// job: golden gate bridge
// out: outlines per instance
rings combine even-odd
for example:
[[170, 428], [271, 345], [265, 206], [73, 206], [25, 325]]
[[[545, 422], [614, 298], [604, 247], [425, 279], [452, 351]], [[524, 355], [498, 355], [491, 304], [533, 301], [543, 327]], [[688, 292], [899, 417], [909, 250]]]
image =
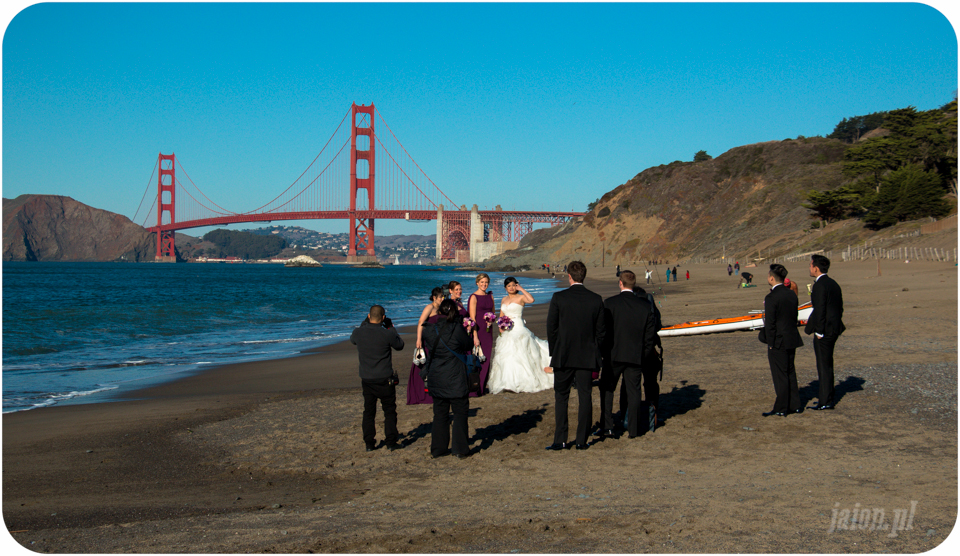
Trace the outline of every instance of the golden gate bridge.
[[[354, 103], [317, 156], [293, 182], [271, 200], [252, 210], [238, 212], [227, 209], [212, 200], [192, 181], [175, 154], [159, 154], [144, 196], [146, 200], [156, 173], [157, 193], [140, 224], [157, 223], [147, 229], [157, 235], [156, 261], [176, 261], [175, 234], [177, 230], [239, 223], [321, 219], [343, 219], [349, 222], [348, 262], [375, 261], [375, 222], [379, 219], [402, 219], [410, 221], [437, 220], [437, 261], [476, 262], [507, 248], [511, 248], [538, 223], [559, 225], [584, 214], [580, 212], [507, 211], [498, 208], [482, 211], [457, 204], [432, 181], [402, 145], [374, 105], [358, 105]], [[134, 221], [145, 203], [141, 200]], [[378, 132], [377, 127], [386, 128], [387, 133]]]

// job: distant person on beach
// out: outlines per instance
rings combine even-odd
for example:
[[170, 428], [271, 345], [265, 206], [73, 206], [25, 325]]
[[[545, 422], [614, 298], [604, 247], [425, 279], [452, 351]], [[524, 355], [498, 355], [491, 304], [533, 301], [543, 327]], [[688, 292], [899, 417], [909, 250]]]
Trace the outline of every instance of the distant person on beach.
[[352, 332], [350, 340], [358, 348], [359, 362], [359, 374], [361, 379], [364, 404], [362, 423], [362, 436], [368, 452], [377, 448], [375, 422], [377, 401], [380, 401], [385, 419], [385, 443], [388, 449], [392, 451], [400, 448], [398, 441], [396, 398], [396, 383], [392, 362], [392, 350], [402, 350], [405, 344], [388, 318], [383, 307], [379, 305], [375, 305], [370, 308], [368, 316], [361, 325]]
[[732, 276], [733, 272], [733, 268], [732, 265], [728, 264], [727, 268], [728, 276]]
[[675, 283], [677, 280], [677, 269], [675, 265], [672, 270], [673, 280]]
[[488, 291], [491, 278], [485, 273], [480, 273], [476, 278], [477, 290], [468, 298], [468, 309], [469, 315], [476, 325], [468, 333], [472, 334], [474, 347], [481, 349], [485, 359], [482, 363], [480, 373], [480, 392], [470, 392], [471, 397], [482, 396], [485, 392], [493, 351], [493, 334], [492, 327], [487, 325], [483, 315], [495, 312], [495, 305], [492, 293]]
[[830, 259], [821, 255], [812, 255], [809, 269], [810, 275], [816, 279], [811, 292], [811, 300], [813, 308], [805, 328], [805, 334], [814, 334], [813, 344], [819, 380], [818, 404], [809, 408], [815, 410], [831, 410], [835, 407], [834, 372], [834, 349], [836, 341], [845, 329], [842, 319], [843, 309], [842, 291], [839, 285], [826, 274], [830, 266]]
[[690, 274], [688, 269], [686, 272], [686, 280], [689, 280], [690, 278]]
[[736, 261], [734, 266], [734, 270], [735, 274], [739, 275], [740, 271], [740, 266], [738, 261]]
[[616, 267], [616, 277], [618, 277], [619, 278], [621, 274], [621, 266], [618, 264]]
[[[434, 324], [424, 324], [423, 339], [431, 349], [430, 357], [420, 374], [433, 400], [433, 418], [430, 450], [432, 457], [437, 458], [451, 454], [463, 459], [469, 455], [468, 433], [469, 393], [466, 364], [462, 357], [473, 349], [473, 342], [462, 323], [462, 319], [456, 304], [451, 300], [444, 300], [439, 307], [440, 319]], [[452, 433], [450, 417], [451, 409], [453, 414]]]
[[670, 278], [671, 272], [669, 268], [667, 268], [666, 271], [666, 282], [668, 283], [670, 282]]
[[603, 367], [600, 379], [600, 400], [601, 418], [599, 437], [618, 437], [617, 430], [623, 427], [617, 427], [612, 414], [613, 398], [622, 376], [628, 399], [628, 412], [631, 417], [628, 427], [628, 435], [631, 439], [640, 435], [640, 419], [634, 417], [641, 414], [641, 386], [644, 362], [650, 365], [657, 339], [656, 316], [646, 298], [641, 298], [634, 294], [636, 276], [631, 270], [622, 271], [618, 284], [620, 294], [604, 299], [605, 337], [603, 348]]
[[604, 307], [602, 297], [586, 288], [583, 283], [587, 273], [586, 266], [580, 261], [573, 261], [568, 266], [568, 279], [570, 287], [554, 294], [550, 303], [546, 322], [551, 365], [554, 373], [555, 409], [555, 430], [554, 441], [546, 450], [563, 450], [568, 448], [568, 404], [571, 387], [575, 385], [578, 393], [578, 422], [576, 434], [576, 449], [581, 450], [588, 448], [588, 437], [592, 423], [592, 382], [595, 373], [599, 374], [601, 363], [600, 347], [605, 337]]
[[550, 361], [549, 347], [546, 341], [536, 337], [526, 326], [523, 316], [523, 311], [526, 304], [531, 304], [535, 301], [533, 296], [522, 287], [514, 277], [507, 277], [503, 283], [508, 294], [501, 300], [499, 317], [508, 317], [513, 324], [500, 330], [500, 335], [497, 341], [489, 378], [489, 393], [495, 394], [505, 391], [520, 393], [531, 393], [546, 390], [552, 387], [554, 383]]
[[740, 282], [737, 287], [745, 287], [750, 284], [753, 277], [750, 273], [746, 272], [742, 273]]
[[792, 281], [788, 278], [784, 278], [784, 286], [789, 288], [793, 291], [795, 295], [799, 296], [799, 289], [797, 283], [794, 281]]
[[[435, 323], [439, 317], [438, 309], [444, 298], [442, 287], [434, 287], [431, 293], [431, 303], [424, 307], [417, 325], [417, 336], [416, 349], [424, 349], [424, 356], [428, 355], [427, 351], [423, 344], [422, 333], [424, 323]], [[422, 380], [419, 375], [421, 367], [412, 362], [407, 387], [407, 405], [426, 404], [432, 404], [432, 399], [426, 391]]]
[[767, 355], [776, 395], [772, 411], [761, 414], [765, 416], [778, 416], [783, 417], [803, 411], [800, 400], [795, 364], [796, 349], [802, 346], [803, 342], [797, 329], [798, 309], [798, 300], [794, 292], [783, 284], [788, 272], [781, 264], [771, 264], [767, 282], [771, 287], [770, 293], [764, 298], [764, 327], [759, 338], [767, 345]]
[[648, 269], [645, 272], [645, 274], [646, 284], [650, 285], [650, 281], [652, 276], [652, 271]]

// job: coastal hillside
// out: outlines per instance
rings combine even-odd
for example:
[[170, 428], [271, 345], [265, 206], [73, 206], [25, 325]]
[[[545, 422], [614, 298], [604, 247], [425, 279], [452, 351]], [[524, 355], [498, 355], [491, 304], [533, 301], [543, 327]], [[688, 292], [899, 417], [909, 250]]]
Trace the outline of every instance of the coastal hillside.
[[3, 199], [3, 261], [138, 261], [153, 260], [156, 250], [155, 236], [124, 216], [88, 206], [69, 197], [52, 195], [22, 195], [14, 199]]
[[771, 239], [812, 234], [810, 211], [801, 206], [810, 190], [824, 191], [838, 187], [842, 181], [840, 162], [849, 145], [837, 140], [822, 138], [801, 138], [736, 147], [714, 159], [691, 162], [677, 162], [650, 168], [602, 196], [582, 219], [560, 227], [539, 230], [528, 235], [517, 249], [490, 260], [488, 266], [522, 266], [579, 259], [590, 265], [652, 260], [677, 261], [695, 257], [746, 256]]
[[878, 231], [865, 228], [859, 219], [848, 219], [819, 227], [814, 212], [804, 207], [811, 191], [833, 191], [844, 183], [841, 161], [851, 145], [838, 140], [818, 137], [760, 143], [735, 148], [714, 159], [691, 162], [677, 162], [648, 169], [602, 196], [582, 219], [557, 227], [536, 230], [525, 237], [517, 249], [487, 260], [488, 269], [535, 268], [544, 263], [561, 263], [580, 258], [589, 266], [627, 264], [656, 260], [672, 263], [694, 259], [718, 259], [724, 255], [729, 259], [745, 261], [819, 249], [832, 249], [874, 240], [884, 240], [916, 232], [921, 222], [908, 222]]

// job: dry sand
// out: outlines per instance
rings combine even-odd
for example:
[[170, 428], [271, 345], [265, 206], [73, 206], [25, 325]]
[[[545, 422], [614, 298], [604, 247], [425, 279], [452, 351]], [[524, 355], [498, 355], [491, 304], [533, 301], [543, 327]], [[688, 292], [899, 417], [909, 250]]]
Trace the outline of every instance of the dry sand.
[[[778, 553], [883, 552], [916, 553], [938, 547], [951, 532], [957, 517], [957, 266], [943, 263], [884, 263], [879, 277], [876, 261], [835, 264], [830, 274], [844, 287], [846, 332], [837, 343], [838, 409], [780, 418], [760, 416], [772, 407], [774, 392], [764, 352], [753, 331], [664, 339], [665, 369], [661, 385], [664, 426], [637, 439], [607, 439], [584, 451], [546, 452], [554, 431], [553, 393], [503, 394], [471, 400], [471, 458], [429, 458], [431, 407], [399, 405], [403, 450], [365, 452], [360, 436], [361, 405], [354, 347], [343, 343], [297, 358], [223, 367], [142, 393], [141, 400], [81, 406], [54, 407], [3, 416], [3, 515], [12, 538], [36, 552], [478, 552], [491, 553], [759, 552]], [[738, 289], [722, 267], [681, 266], [679, 283], [657, 281], [665, 324], [743, 314], [761, 307], [766, 290], [761, 269], [757, 288]], [[808, 402], [818, 390], [812, 343], [806, 335], [796, 358], [802, 401]], [[607, 297], [617, 290], [612, 268], [590, 270], [586, 285]], [[528, 325], [545, 338], [546, 298], [527, 310]], [[873, 526], [875, 511], [860, 523], [839, 519], [861, 509], [882, 510], [885, 528]], [[408, 347], [393, 360], [405, 384], [413, 338], [407, 330]], [[805, 300], [806, 264], [788, 264]], [[889, 527], [904, 509], [901, 529]]]

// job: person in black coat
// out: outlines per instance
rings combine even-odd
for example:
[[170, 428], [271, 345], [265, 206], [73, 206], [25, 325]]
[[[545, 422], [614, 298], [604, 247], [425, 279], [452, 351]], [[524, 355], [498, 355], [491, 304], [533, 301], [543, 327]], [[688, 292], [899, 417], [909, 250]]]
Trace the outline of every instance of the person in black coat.
[[644, 372], [645, 367], [654, 368], [653, 361], [657, 338], [656, 315], [647, 299], [636, 296], [633, 290], [636, 280], [635, 274], [628, 269], [621, 273], [619, 283], [620, 293], [605, 300], [605, 339], [603, 349], [604, 364], [600, 382], [601, 400], [601, 436], [616, 437], [615, 425], [612, 412], [613, 397], [619, 380], [622, 375], [628, 398], [628, 411], [631, 416], [628, 427], [629, 437], [633, 438], [639, 435], [640, 414], [641, 394], [641, 378], [646, 382], [649, 403], [650, 383], [649, 373]]
[[386, 318], [383, 306], [375, 305], [370, 308], [368, 316], [361, 325], [352, 332], [350, 340], [358, 348], [359, 362], [359, 374], [361, 379], [364, 402], [362, 425], [363, 439], [368, 452], [376, 448], [375, 433], [375, 418], [377, 400], [381, 403], [385, 418], [385, 442], [388, 449], [395, 450], [399, 448], [398, 439], [396, 401], [396, 384], [393, 379], [392, 350], [403, 350], [404, 343], [388, 318]]
[[776, 394], [776, 399], [772, 410], [761, 415], [766, 416], [785, 416], [789, 414], [802, 412], [795, 366], [796, 349], [804, 344], [797, 329], [798, 313], [798, 299], [791, 289], [783, 285], [788, 271], [780, 264], [771, 264], [768, 279], [772, 291], [764, 299], [764, 324], [762, 341], [766, 343], [768, 359]]
[[815, 355], [819, 382], [818, 404], [809, 408], [816, 410], [833, 410], [835, 403], [834, 392], [834, 349], [836, 341], [845, 329], [842, 319], [843, 311], [842, 291], [839, 285], [826, 274], [830, 265], [829, 259], [821, 255], [813, 255], [810, 264], [810, 276], [816, 279], [810, 295], [813, 309], [805, 328], [805, 334], [814, 334], [813, 346]]
[[[436, 458], [452, 453], [459, 458], [468, 457], [468, 433], [469, 391], [466, 363], [459, 357], [472, 351], [474, 343], [462, 324], [462, 317], [454, 300], [446, 299], [440, 305], [438, 312], [441, 318], [435, 323], [424, 323], [422, 335], [424, 345], [428, 346], [428, 360], [420, 374], [433, 400], [433, 416], [431, 447], [431, 455]], [[450, 412], [453, 409], [452, 437], [451, 435]]]
[[604, 309], [603, 300], [601, 296], [585, 288], [582, 283], [586, 275], [586, 267], [581, 261], [573, 261], [568, 266], [569, 288], [553, 294], [548, 310], [547, 321], [547, 334], [552, 367], [554, 371], [555, 409], [556, 430], [553, 444], [547, 446], [547, 450], [560, 450], [568, 448], [568, 404], [571, 387], [576, 384], [579, 405], [576, 438], [576, 449], [588, 449], [588, 437], [592, 423], [592, 382], [594, 373], [599, 374], [601, 366], [601, 348], [605, 334]]

